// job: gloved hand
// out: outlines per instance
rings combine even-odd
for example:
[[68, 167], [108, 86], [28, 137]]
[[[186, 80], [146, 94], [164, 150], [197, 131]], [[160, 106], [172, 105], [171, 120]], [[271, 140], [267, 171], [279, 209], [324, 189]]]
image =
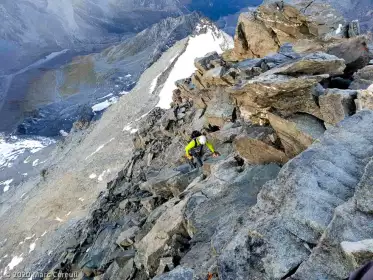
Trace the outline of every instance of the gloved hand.
[[215, 158], [220, 156], [220, 153], [218, 152], [215, 152], [211, 155]]
[[190, 155], [186, 155], [186, 156], [188, 160], [192, 160], [193, 158], [194, 157]]

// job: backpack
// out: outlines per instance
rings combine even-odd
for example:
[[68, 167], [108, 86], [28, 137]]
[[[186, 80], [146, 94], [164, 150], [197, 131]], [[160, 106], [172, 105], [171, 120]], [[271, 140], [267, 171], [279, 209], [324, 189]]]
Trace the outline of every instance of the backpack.
[[197, 138], [203, 134], [199, 131], [196, 130], [192, 132], [191, 136], [191, 140], [194, 140], [195, 142], [195, 146], [197, 146]]

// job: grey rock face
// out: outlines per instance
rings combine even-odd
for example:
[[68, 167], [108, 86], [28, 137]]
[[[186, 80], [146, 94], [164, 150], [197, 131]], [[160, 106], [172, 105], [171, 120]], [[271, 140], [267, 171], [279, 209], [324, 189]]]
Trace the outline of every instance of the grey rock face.
[[373, 174], [373, 161], [370, 161], [368, 165], [365, 167], [364, 174], [356, 190], [355, 197], [358, 209], [363, 212], [371, 214], [373, 214], [373, 203], [372, 205], [373, 197], [373, 184], [371, 175]]
[[373, 84], [373, 65], [369, 65], [361, 69], [355, 73], [353, 77], [355, 79], [354, 80], [349, 88], [357, 90], [358, 89], [366, 89], [371, 85]]
[[[373, 121], [373, 113], [369, 111], [364, 111], [341, 122], [339, 127], [327, 131], [322, 139], [307, 150], [284, 166], [276, 180], [269, 182], [258, 195], [258, 204], [249, 211], [244, 229], [234, 238], [227, 248], [219, 258], [221, 270], [224, 279], [266, 279], [279, 279], [285, 276], [303, 262], [299, 274], [295, 279], [327, 279], [336, 273], [329, 270], [326, 259], [334, 259], [331, 254], [337, 251], [331, 250], [330, 246], [338, 250], [339, 243], [329, 243], [332, 237], [327, 241], [328, 249], [320, 245], [320, 250], [316, 249], [317, 255], [317, 261], [312, 257], [315, 253], [309, 258], [310, 252], [305, 243], [316, 244], [320, 241], [321, 236], [332, 229], [331, 225], [335, 208], [343, 204], [353, 197], [355, 188], [362, 176], [368, 160], [373, 154], [373, 135], [367, 128]], [[360, 233], [349, 237], [360, 238], [369, 235], [371, 225], [366, 214], [360, 214], [363, 228], [355, 228]], [[357, 216], [344, 214], [334, 216], [339, 219], [361, 219]], [[348, 266], [338, 272], [341, 277], [329, 279], [339, 279], [347, 276]], [[333, 235], [339, 232], [338, 227], [333, 231]], [[333, 268], [341, 267], [339, 261]], [[344, 222], [339, 220], [338, 225], [342, 226]], [[248, 229], [252, 234], [247, 235]]]
[[193, 277], [194, 274], [192, 269], [180, 267], [177, 267], [177, 268], [166, 274], [152, 278], [155, 280], [191, 280], [195, 279]]
[[148, 191], [152, 193], [153, 195], [168, 198], [172, 196], [177, 196], [184, 191], [187, 186], [197, 177], [202, 173], [198, 169], [184, 174], [176, 171], [170, 170], [164, 174], [160, 174], [153, 179], [151, 178], [146, 182], [140, 185], [140, 189]]
[[276, 164], [248, 167], [240, 172], [234, 159], [230, 158], [211, 167], [211, 177], [203, 185], [199, 184], [199, 191], [190, 197], [185, 211], [188, 233], [192, 237], [191, 242], [192, 246], [189, 252], [182, 258], [181, 263], [184, 266], [193, 268], [200, 277], [204, 276], [213, 264], [217, 256], [224, 252], [229, 240], [234, 236], [236, 231], [242, 226], [246, 218], [246, 213], [256, 202], [256, 197], [261, 188], [267, 181], [275, 178], [280, 168]]
[[354, 198], [340, 206], [335, 211], [334, 216], [318, 245], [313, 251], [308, 260], [301, 264], [297, 272], [293, 275], [291, 279], [301, 280], [302, 279], [329, 279], [333, 280], [342, 279], [346, 279], [350, 273], [364, 264], [366, 260], [362, 255], [353, 257], [342, 250], [341, 242], [358, 242], [363, 240], [370, 239], [373, 233], [372, 219], [372, 215], [364, 213], [356, 209]]

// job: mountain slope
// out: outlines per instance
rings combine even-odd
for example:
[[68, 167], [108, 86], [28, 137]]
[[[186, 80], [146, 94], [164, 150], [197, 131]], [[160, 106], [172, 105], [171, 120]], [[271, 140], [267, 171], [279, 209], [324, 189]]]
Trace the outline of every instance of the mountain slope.
[[[176, 42], [192, 34], [200, 19], [196, 12], [188, 15], [175, 18], [168, 18], [163, 20], [133, 37], [106, 49], [99, 53], [90, 55], [75, 57], [71, 63], [64, 64], [62, 59], [62, 65], [57, 68], [49, 70], [48, 64], [36, 67], [16, 76], [10, 84], [6, 101], [0, 112], [0, 116], [4, 117], [5, 121], [0, 124], [0, 130], [12, 130], [17, 122], [25, 115], [30, 115], [19, 129], [20, 134], [37, 134], [49, 136], [58, 135], [61, 129], [69, 131], [73, 122], [84, 116], [88, 111], [83, 107], [90, 107], [99, 102], [105, 102], [105, 96], [119, 96], [132, 89], [142, 72], [150, 65], [159, 58], [161, 54]], [[23, 106], [15, 107], [17, 103]]]
[[180, 15], [182, 12], [176, 0], [155, 0], [137, 1], [129, 0], [121, 1], [115, 0], [110, 2], [99, 0], [90, 1], [86, 0], [73, 1], [69, 0], [60, 2], [49, 0], [41, 0], [35, 1], [23, 0], [15, 2], [10, 0], [4, 0], [0, 5], [0, 16], [2, 23], [0, 30], [0, 44], [1, 54], [0, 58], [3, 62], [0, 69], [0, 74], [7, 74], [20, 69], [30, 64], [44, 54], [68, 48], [75, 49], [89, 49], [113, 41], [118, 41], [123, 34], [136, 33], [166, 17]]
[[[189, 41], [201, 39], [216, 43], [204, 48], [204, 52], [214, 51], [224, 43], [228, 45], [231, 39], [226, 42], [217, 37], [221, 32], [203, 19], [200, 25], [195, 26], [194, 36], [177, 42], [172, 46], [153, 64], [144, 73], [135, 87], [130, 93], [123, 96], [103, 114], [102, 118], [85, 131], [79, 131], [70, 135], [52, 151], [40, 151], [32, 156], [31, 161], [48, 159], [48, 162], [40, 166], [33, 167], [31, 163], [25, 164], [32, 170], [46, 170], [45, 178], [36, 176], [31, 178], [25, 177], [22, 184], [18, 185], [17, 174], [12, 173], [5, 167], [0, 175], [6, 181], [13, 179], [9, 186], [8, 191], [1, 196], [3, 207], [0, 212], [0, 236], [10, 236], [0, 249], [0, 256], [8, 255], [0, 264], [0, 271], [8, 270], [13, 258], [20, 260], [16, 267], [18, 269], [33, 267], [32, 271], [44, 271], [52, 263], [56, 261], [74, 236], [75, 230], [80, 224], [79, 220], [87, 215], [88, 208], [95, 199], [99, 192], [105, 188], [105, 182], [112, 179], [123, 167], [127, 159], [131, 158], [133, 132], [137, 131], [139, 123], [156, 106], [159, 101], [158, 93], [162, 88], [168, 99], [172, 96], [172, 91], [165, 92], [164, 81], [168, 81], [176, 65], [172, 62], [182, 58], [187, 52], [191, 65], [197, 56], [204, 55], [198, 48], [194, 56], [188, 51]], [[30, 253], [30, 245], [35, 243], [36, 248]], [[16, 248], [12, 244], [19, 244]], [[26, 236], [32, 239], [25, 240]]]
[[[210, 52], [216, 52], [220, 54], [224, 51], [233, 48], [233, 41], [230, 36], [221, 31], [214, 25], [210, 22], [206, 20], [202, 20], [197, 26], [198, 34], [189, 38], [187, 47], [184, 53], [174, 62], [175, 64], [163, 86], [159, 94], [160, 100], [157, 106], [161, 108], [168, 109], [172, 100], [171, 92], [176, 89], [175, 82], [186, 77], [191, 75], [196, 69], [194, 63], [194, 59], [197, 57], [202, 57]], [[157, 84], [157, 81], [153, 82]]]

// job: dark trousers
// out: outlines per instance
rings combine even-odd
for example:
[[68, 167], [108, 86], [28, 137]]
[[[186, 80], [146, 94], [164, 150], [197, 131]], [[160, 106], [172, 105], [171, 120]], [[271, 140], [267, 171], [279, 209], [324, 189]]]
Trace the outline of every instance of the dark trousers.
[[194, 168], [203, 166], [203, 156], [204, 154], [203, 145], [201, 145], [195, 148], [190, 151], [190, 155], [194, 157], [193, 158], [191, 161], [191, 164]]

